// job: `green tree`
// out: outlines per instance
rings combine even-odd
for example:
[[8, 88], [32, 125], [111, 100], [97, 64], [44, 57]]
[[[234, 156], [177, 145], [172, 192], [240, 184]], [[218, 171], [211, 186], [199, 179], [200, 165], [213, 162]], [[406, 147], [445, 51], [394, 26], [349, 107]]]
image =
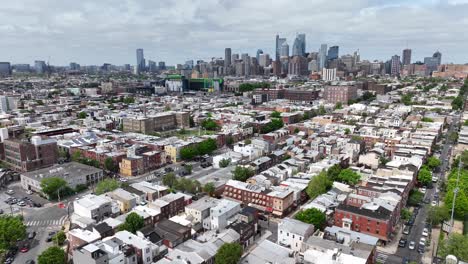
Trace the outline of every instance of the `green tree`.
[[64, 149], [60, 148], [58, 151], [59, 157], [66, 159], [69, 159], [70, 157], [70, 155], [68, 151]]
[[454, 110], [461, 110], [463, 107], [463, 97], [459, 96], [458, 96], [454, 99], [453, 100], [451, 104], [452, 106], [453, 111]]
[[310, 114], [308, 112], [304, 112], [304, 114], [302, 116], [302, 120], [304, 121], [310, 119]]
[[437, 226], [444, 221], [449, 219], [450, 216], [448, 208], [444, 206], [431, 206], [428, 211], [427, 221], [433, 225], [433, 226]]
[[322, 105], [320, 105], [318, 114], [321, 115], [325, 115], [327, 112], [324, 106]]
[[125, 97], [123, 100], [123, 103], [127, 104], [131, 104], [135, 103], [135, 98], [130, 96], [129, 97]]
[[118, 188], [120, 187], [120, 183], [117, 180], [113, 179], [106, 179], [101, 181], [96, 185], [95, 192], [98, 196], [99, 195], [109, 192], [113, 191]]
[[456, 142], [458, 139], [458, 133], [456, 132], [452, 132], [449, 134], [449, 138], [452, 142]]
[[448, 255], [452, 255], [456, 256], [459, 260], [466, 261], [468, 261], [468, 235], [464, 235], [456, 233], [452, 233], [444, 242], [439, 244], [439, 250], [440, 256], [444, 258]]
[[232, 243], [224, 243], [218, 250], [215, 256], [215, 264], [237, 264], [242, 256], [243, 250], [242, 246], [239, 244], [234, 242]]
[[170, 172], [171, 173], [168, 173], [162, 177], [162, 181], [164, 185], [169, 186], [171, 189], [174, 185], [174, 184], [177, 180], [177, 179], [174, 173]]
[[245, 145], [248, 145], [252, 143], [251, 139], [245, 139], [244, 141]]
[[232, 146], [234, 142], [234, 138], [232, 136], [228, 136], [226, 139], [226, 145], [231, 146]]
[[85, 112], [79, 112], [77, 116], [78, 116], [79, 119], [85, 119], [87, 117], [87, 113]]
[[52, 246], [47, 249], [41, 253], [38, 257], [38, 264], [65, 264], [66, 262], [65, 254], [64, 250], [57, 246]]
[[401, 102], [405, 105], [410, 105], [412, 104], [412, 100], [413, 94], [409, 93], [402, 95], [401, 98]]
[[318, 175], [313, 177], [309, 182], [306, 191], [311, 200], [315, 198], [321, 194], [326, 193], [332, 186], [333, 182], [328, 178], [327, 173], [324, 171]]
[[401, 219], [405, 221], [408, 221], [411, 217], [412, 214], [411, 213], [407, 208], [403, 208], [401, 211]]
[[342, 103], [341, 102], [337, 102], [335, 105], [335, 109], [342, 109], [343, 107]]
[[75, 151], [71, 156], [71, 160], [75, 162], [80, 162], [82, 158], [81, 152], [77, 151]]
[[352, 131], [348, 128], [345, 128], [344, 133], [345, 131], [345, 135], [349, 135], [351, 132]]
[[315, 208], [312, 208], [308, 209], [299, 211], [295, 216], [295, 220], [296, 219], [305, 223], [312, 224], [313, 224], [315, 229], [318, 229], [323, 230], [324, 227], [326, 223], [326, 217], [324, 213], [319, 210]]
[[231, 159], [229, 158], [227, 159], [223, 159], [219, 161], [219, 167], [224, 168], [230, 165], [231, 161]]
[[114, 160], [112, 158], [108, 157], [104, 160], [104, 168], [109, 171], [113, 172], [117, 172], [118, 170], [118, 166]]
[[423, 122], [434, 122], [433, 119], [432, 119], [428, 117], [424, 117], [420, 120]]
[[58, 246], [62, 246], [64, 243], [66, 239], [66, 235], [64, 231], [60, 230], [53, 238], [54, 243]]
[[139, 230], [144, 227], [144, 218], [134, 212], [128, 214], [123, 224], [119, 226], [119, 231], [123, 231], [125, 230], [134, 234]]
[[437, 158], [433, 156], [432, 156], [428, 158], [427, 162], [427, 166], [432, 170], [436, 169], [437, 167], [441, 165], [441, 161]]
[[338, 180], [344, 183], [351, 185], [355, 185], [359, 182], [361, 177], [360, 174], [357, 173], [350, 169], [345, 169], [341, 171], [337, 178], [338, 178]]
[[252, 169], [248, 167], [236, 166], [234, 170], [233, 172], [232, 170], [233, 179], [236, 180], [244, 182], [249, 178], [255, 175], [255, 173]]
[[42, 179], [40, 185], [42, 189], [42, 192], [46, 194], [50, 199], [54, 199], [58, 197], [63, 197], [67, 193], [68, 185], [66, 181], [64, 179], [56, 177], [49, 177], [51, 178], [46, 178]]
[[199, 155], [198, 148], [197, 150], [196, 146], [189, 146], [182, 148], [180, 151], [180, 155], [181, 159], [186, 160], [190, 160], [194, 158], [195, 156]]
[[219, 126], [218, 127], [217, 123], [210, 118], [206, 118], [208, 119], [203, 120], [201, 124], [201, 125], [204, 129], [212, 131], [217, 130]]
[[294, 130], [295, 135], [296, 134], [300, 132], [299, 128], [296, 127]]
[[7, 250], [10, 246], [14, 245], [18, 241], [24, 239], [26, 236], [26, 227], [23, 223], [21, 217], [17, 216], [6, 215], [2, 215], [0, 218], [0, 250]]
[[197, 151], [199, 155], [211, 154], [213, 151], [217, 149], [217, 144], [215, 139], [209, 138], [199, 143], [197, 147]]
[[335, 164], [328, 169], [326, 173], [328, 178], [332, 181], [333, 181], [337, 180], [339, 175], [342, 170], [341, 166], [337, 164]]
[[273, 118], [281, 118], [281, 113], [277, 111], [273, 111], [270, 116]]
[[206, 183], [203, 188], [203, 191], [207, 193], [208, 195], [213, 196], [215, 192], [215, 188], [214, 183], [210, 182], [208, 183]]
[[432, 173], [426, 168], [421, 168], [418, 174], [418, 178], [417, 178], [419, 183], [426, 186], [432, 182]]
[[422, 201], [424, 197], [424, 194], [417, 190], [418, 189], [413, 189], [412, 191], [411, 189], [408, 200], [408, 205], [415, 206], [419, 206]]

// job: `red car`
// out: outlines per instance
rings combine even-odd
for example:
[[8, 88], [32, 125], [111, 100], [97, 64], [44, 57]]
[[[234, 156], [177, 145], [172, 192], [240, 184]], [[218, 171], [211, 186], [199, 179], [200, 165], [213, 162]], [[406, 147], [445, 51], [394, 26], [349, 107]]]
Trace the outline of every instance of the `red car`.
[[25, 244], [20, 250], [20, 252], [25, 253], [29, 251], [29, 245]]

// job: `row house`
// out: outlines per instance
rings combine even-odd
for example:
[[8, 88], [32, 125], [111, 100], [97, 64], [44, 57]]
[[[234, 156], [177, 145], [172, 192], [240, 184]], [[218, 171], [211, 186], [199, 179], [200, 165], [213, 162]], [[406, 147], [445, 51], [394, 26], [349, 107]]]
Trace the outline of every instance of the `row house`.
[[237, 200], [246, 205], [250, 204], [255, 207], [263, 211], [271, 213], [278, 216], [282, 216], [291, 210], [292, 206], [294, 203], [294, 191], [288, 188], [278, 189], [274, 191], [265, 190], [265, 188], [234, 180], [230, 180], [226, 183], [223, 196], [229, 198]]
[[185, 203], [185, 197], [183, 194], [177, 193], [170, 193], [156, 200], [151, 203], [149, 203], [149, 208], [159, 209], [161, 213], [161, 218], [165, 218], [168, 219], [184, 211]]

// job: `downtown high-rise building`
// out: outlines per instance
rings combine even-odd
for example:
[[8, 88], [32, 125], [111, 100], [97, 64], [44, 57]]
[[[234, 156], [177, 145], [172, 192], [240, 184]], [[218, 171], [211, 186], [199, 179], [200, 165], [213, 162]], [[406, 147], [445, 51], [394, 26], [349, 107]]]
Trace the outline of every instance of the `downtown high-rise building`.
[[328, 49], [327, 60], [333, 60], [338, 59], [339, 55], [339, 46], [332, 46]]
[[12, 72], [11, 67], [11, 66], [10, 62], [0, 62], [0, 76], [10, 76]]
[[305, 56], [306, 41], [306, 37], [305, 34], [297, 34], [297, 35], [294, 41], [292, 51], [292, 56]]
[[225, 70], [229, 67], [231, 66], [231, 57], [232, 59], [231, 51], [232, 53], [231, 48], [225, 48], [224, 65]]
[[144, 57], [144, 53], [142, 48], [136, 50], [136, 71], [137, 73], [141, 73], [141, 72], [145, 71], [146, 63]]
[[327, 55], [327, 44], [321, 44], [321, 46], [319, 50], [319, 70], [321, 70], [325, 67], [326, 63]]
[[42, 74], [46, 73], [47, 69], [47, 65], [46, 65], [45, 61], [36, 60], [34, 64], [35, 70], [37, 74]]
[[398, 76], [400, 73], [400, 56], [396, 55], [395, 55], [391, 57], [390, 66], [390, 74], [393, 76]]
[[433, 55], [433, 59], [434, 57], [437, 61], [437, 66], [441, 65], [441, 61], [442, 55], [439, 51], [436, 51]]
[[285, 58], [289, 57], [289, 46], [287, 42], [284, 42], [281, 47], [280, 52], [280, 58], [287, 57]]
[[275, 54], [275, 60], [279, 61], [281, 49], [282, 44], [286, 42], [286, 38], [280, 38], [278, 34], [276, 36]]
[[260, 58], [260, 55], [264, 53], [262, 49], [258, 49], [256, 53], [256, 58], [258, 62]]
[[410, 65], [411, 63], [411, 58], [412, 50], [410, 49], [404, 49], [402, 55], [402, 64], [405, 65]]

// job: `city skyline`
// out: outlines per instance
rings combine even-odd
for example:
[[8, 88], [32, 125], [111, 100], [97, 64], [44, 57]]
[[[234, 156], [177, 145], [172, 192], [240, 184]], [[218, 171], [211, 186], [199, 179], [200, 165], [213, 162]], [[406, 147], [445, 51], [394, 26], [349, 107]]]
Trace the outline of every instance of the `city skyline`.
[[[468, 59], [463, 46], [468, 40], [464, 30], [468, 22], [464, 15], [468, 9], [468, 1], [461, 0], [396, 2], [378, 1], [373, 4], [362, 1], [336, 2], [308, 1], [296, 6], [284, 1], [275, 1], [270, 4], [260, 1], [251, 2], [247, 1], [232, 2], [217, 0], [207, 1], [159, 1], [155, 3], [147, 1], [130, 1], [113, 5], [109, 2], [98, 2], [84, 1], [67, 5], [55, 0], [39, 2], [26, 0], [0, 5], [0, 33], [3, 39], [0, 48], [5, 52], [0, 56], [2, 61], [31, 64], [36, 60], [49, 60], [52, 65], [68, 65], [71, 61], [84, 65], [99, 65], [106, 62], [117, 65], [135, 64], [135, 50], [142, 47], [145, 51], [145, 58], [154, 61], [164, 61], [170, 66], [193, 59], [208, 60], [213, 57], [224, 57], [224, 49], [230, 47], [233, 53], [248, 53], [253, 57], [259, 48], [275, 59], [275, 34], [285, 37], [291, 49], [297, 32], [306, 34], [306, 52], [318, 51], [322, 43], [340, 47], [340, 55], [350, 54], [359, 48], [362, 59], [388, 61], [393, 54], [400, 54], [404, 48], [412, 48], [412, 61], [419, 61], [439, 50], [444, 54], [443, 62], [466, 63]], [[255, 15], [245, 17], [245, 9]], [[53, 12], [49, 9], [51, 5], [56, 6]]]

